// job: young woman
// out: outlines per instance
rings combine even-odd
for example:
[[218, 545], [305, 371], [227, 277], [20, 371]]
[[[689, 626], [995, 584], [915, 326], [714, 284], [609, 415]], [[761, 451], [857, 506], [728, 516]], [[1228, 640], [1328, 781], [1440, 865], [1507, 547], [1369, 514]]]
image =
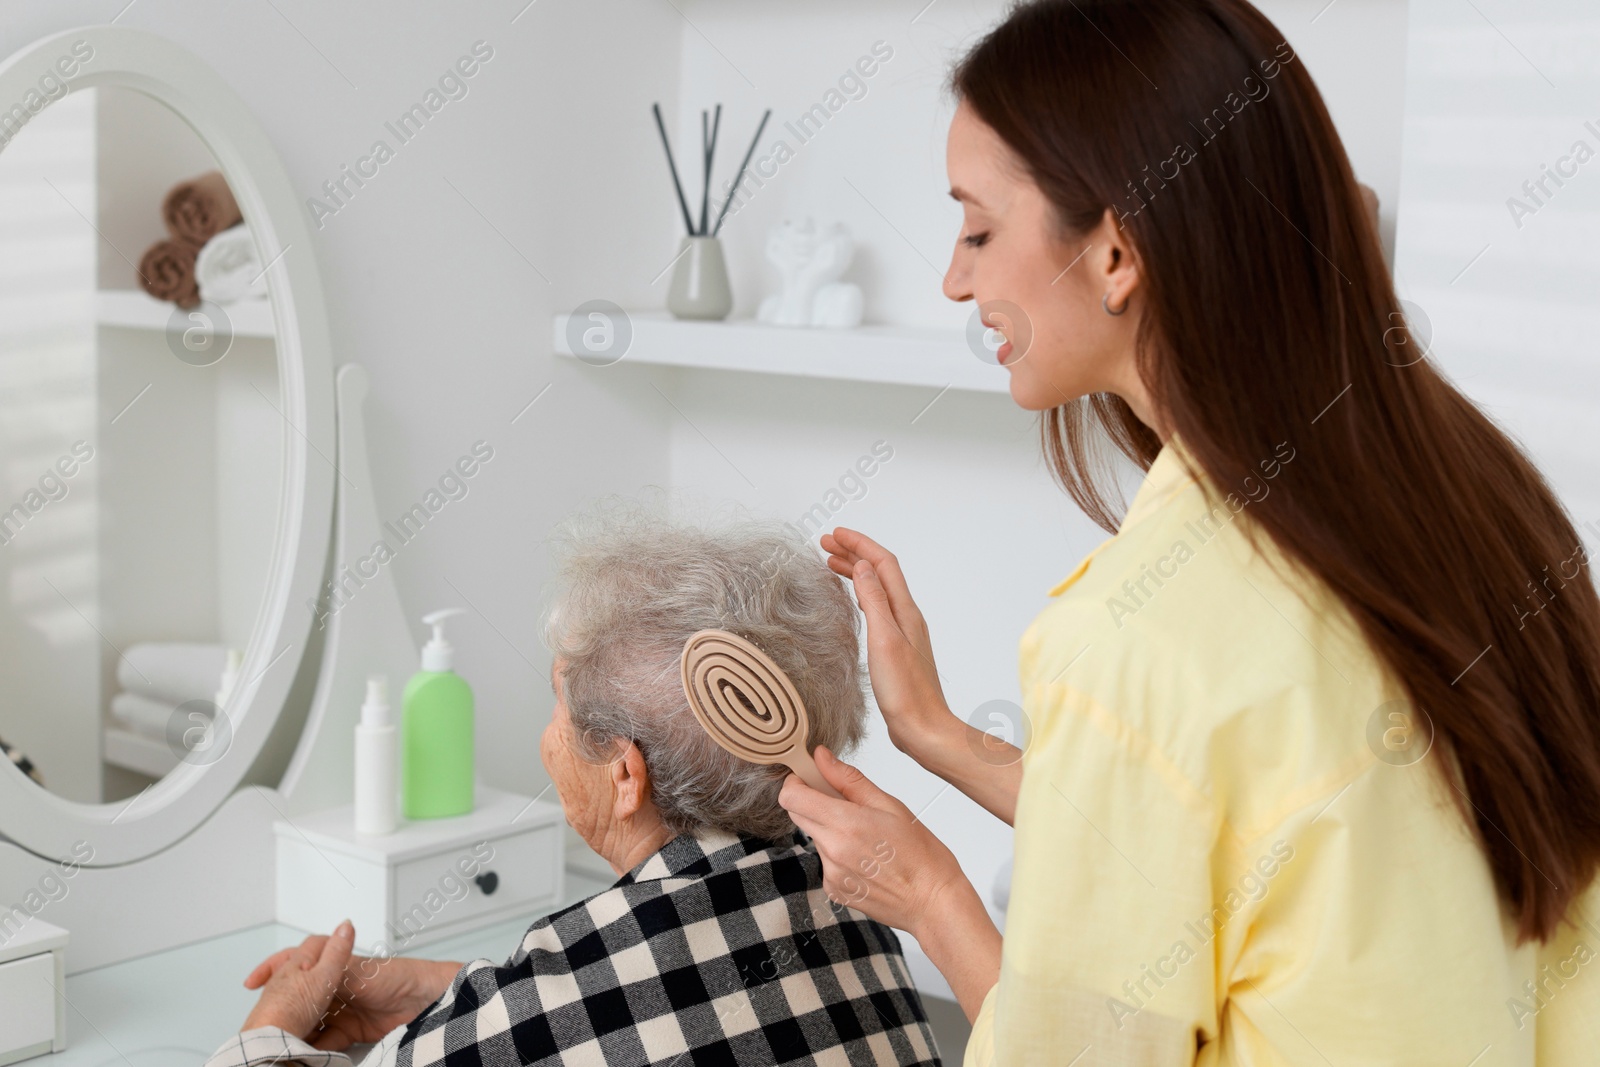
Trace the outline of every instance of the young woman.
[[[790, 778], [782, 802], [823, 853], [831, 893], [919, 939], [974, 1021], [967, 1063], [1263, 1063], [1554, 1064], [1593, 1062], [1600, 1016], [1600, 603], [1574, 526], [1526, 456], [1440, 373], [1409, 335], [1347, 157], [1310, 75], [1278, 30], [1245, 0], [1036, 0], [1018, 8], [956, 67], [947, 169], [965, 220], [944, 286], [952, 300], [975, 300], [1008, 341], [999, 351], [1017, 404], [1042, 413], [1043, 445], [1065, 489], [1114, 536], [1068, 574], [1022, 639], [1020, 673], [1031, 737], [1018, 753], [964, 725], [944, 702], [926, 628], [893, 554], [845, 528], [821, 540], [866, 613], [871, 682], [894, 743], [1015, 827], [1015, 864], [1004, 941], [950, 853], [902, 805], [823, 751], [818, 763], [847, 799], [830, 799]], [[1148, 473], [1121, 521], [1095, 478], [1094, 443], [1107, 438]]]

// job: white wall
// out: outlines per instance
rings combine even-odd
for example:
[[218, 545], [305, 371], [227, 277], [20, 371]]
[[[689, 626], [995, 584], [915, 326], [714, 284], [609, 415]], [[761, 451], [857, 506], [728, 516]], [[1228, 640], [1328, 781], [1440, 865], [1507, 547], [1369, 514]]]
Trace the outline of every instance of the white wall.
[[[1432, 328], [1434, 358], [1464, 389], [1528, 447], [1559, 492], [1591, 545], [1600, 542], [1600, 368], [1594, 357], [1600, 329], [1600, 256], [1600, 14], [1590, 0], [1546, 0], [1532, 7], [1482, 0], [1482, 15], [1448, 0], [1413, 0], [1400, 229], [1396, 274], [1402, 298], [1413, 301]], [[1530, 193], [1524, 187], [1558, 165], [1569, 175]], [[1588, 162], [1578, 166], [1574, 147], [1585, 143]], [[1549, 561], [1530, 561], [1531, 579]]]
[[[867, 321], [909, 325], [962, 327], [973, 309], [946, 302], [938, 287], [960, 223], [960, 208], [947, 196], [944, 138], [953, 104], [945, 90], [950, 64], [1004, 13], [1005, 0], [938, 0], [917, 15], [925, 0], [913, 4], [820, 0], [803, 5], [697, 0], [686, 5], [681, 37], [684, 85], [673, 143], [681, 172], [700, 144], [700, 110], [724, 103], [716, 191], [730, 179], [765, 107], [774, 109], [754, 158], [773, 156], [780, 139], [795, 152], [732, 216], [723, 229], [735, 292], [734, 317], [750, 317], [773, 279], [762, 252], [767, 228], [786, 217], [844, 221], [862, 245], [849, 277], [867, 290]], [[1313, 74], [1350, 153], [1357, 177], [1378, 191], [1385, 234], [1392, 234], [1399, 185], [1406, 12], [1403, 0], [1265, 0], [1261, 4]], [[866, 94], [845, 104], [818, 135], [804, 142], [789, 127], [878, 41], [894, 53], [866, 82]], [[675, 235], [683, 228], [659, 145], [645, 145], [644, 174], [656, 184], [645, 191], [659, 208], [658, 226]]]

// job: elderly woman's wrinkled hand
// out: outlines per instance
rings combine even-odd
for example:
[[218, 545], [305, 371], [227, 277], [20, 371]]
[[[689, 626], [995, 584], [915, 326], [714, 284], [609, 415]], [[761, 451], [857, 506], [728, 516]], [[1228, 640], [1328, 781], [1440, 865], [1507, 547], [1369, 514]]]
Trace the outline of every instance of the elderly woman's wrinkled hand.
[[826, 747], [818, 746], [813, 753], [822, 775], [845, 799], [833, 799], [810, 787], [792, 773], [786, 780], [778, 800], [801, 830], [814, 840], [824, 863], [824, 885], [834, 903], [852, 907], [874, 919], [918, 936], [923, 921], [938, 913], [937, 903], [951, 888], [965, 885], [965, 878], [954, 855], [902, 802], [879, 788], [855, 768], [839, 760]]
[[[374, 1043], [397, 1026], [409, 1022], [440, 997], [461, 967], [461, 963], [394, 956], [372, 957], [350, 954], [332, 1001], [325, 1008], [314, 1035], [307, 1038], [318, 1049], [343, 1050], [356, 1043]], [[302, 951], [319, 958], [329, 937], [325, 935], [311, 935], [298, 946], [280, 950], [262, 961], [243, 981], [247, 989], [260, 988], [287, 965], [296, 964]]]
[[289, 953], [264, 984], [261, 997], [241, 1028], [245, 1031], [275, 1025], [300, 1039], [308, 1038], [319, 1028], [336, 996], [352, 954], [354, 936], [353, 925], [347, 919], [327, 937], [309, 937]]

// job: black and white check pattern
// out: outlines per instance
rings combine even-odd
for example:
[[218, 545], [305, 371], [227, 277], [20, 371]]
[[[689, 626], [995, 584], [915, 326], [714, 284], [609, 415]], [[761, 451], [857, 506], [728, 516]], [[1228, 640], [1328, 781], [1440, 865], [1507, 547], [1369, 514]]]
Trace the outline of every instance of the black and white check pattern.
[[[851, 909], [832, 905], [823, 888], [821, 860], [812, 844], [799, 833], [779, 843], [717, 834], [677, 837], [606, 891], [536, 922], [503, 967], [481, 959], [464, 966], [437, 1002], [375, 1046], [362, 1067], [570, 1067], [604, 1064], [614, 1067], [706, 1067], [712, 1065], [940, 1064], [934, 1040], [894, 931]], [[230, 1043], [206, 1067], [251, 1067], [259, 1061], [233, 1055]], [[280, 1043], [274, 1063], [323, 1063], [327, 1060], [285, 1056]]]
[[660, 1067], [783, 1064], [938, 1064], [934, 1041], [894, 932], [850, 909], [833, 907], [822, 888], [822, 865], [813, 845], [799, 837], [777, 844], [728, 835], [676, 838], [607, 891], [535, 923], [505, 967], [478, 962], [463, 969], [438, 1004], [412, 1022], [399, 1046], [398, 1067], [634, 1065]]

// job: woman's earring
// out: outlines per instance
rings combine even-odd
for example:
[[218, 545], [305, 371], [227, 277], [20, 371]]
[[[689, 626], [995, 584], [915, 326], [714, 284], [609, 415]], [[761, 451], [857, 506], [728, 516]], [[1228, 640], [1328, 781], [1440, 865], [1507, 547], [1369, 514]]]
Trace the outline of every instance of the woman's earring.
[[1119, 310], [1113, 311], [1109, 306], [1109, 293], [1102, 295], [1102, 306], [1106, 314], [1113, 316], [1119, 316], [1125, 313], [1127, 309], [1127, 301]]

